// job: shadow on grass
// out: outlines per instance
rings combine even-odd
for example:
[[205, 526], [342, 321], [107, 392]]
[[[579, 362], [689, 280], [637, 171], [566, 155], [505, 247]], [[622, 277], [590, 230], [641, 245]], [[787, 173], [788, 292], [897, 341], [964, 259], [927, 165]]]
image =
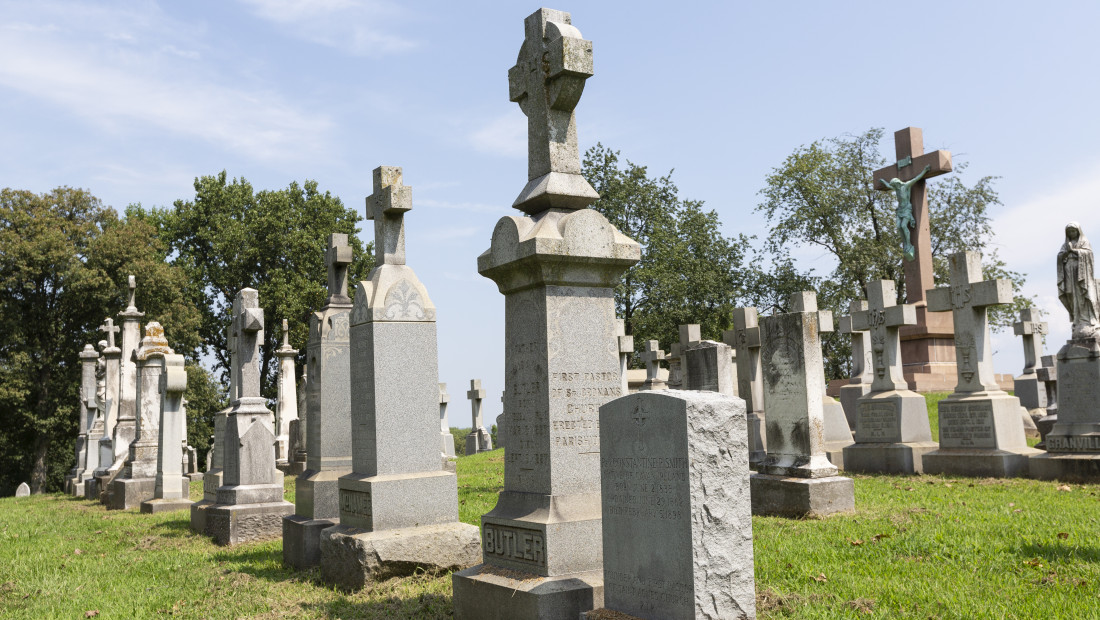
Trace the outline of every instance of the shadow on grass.
[[212, 554], [211, 558], [215, 561], [231, 564], [234, 571], [245, 573], [257, 578], [275, 582], [281, 582], [301, 578], [293, 569], [282, 566], [282, 546], [274, 547], [265, 543], [257, 543], [253, 545], [245, 545], [223, 549]]
[[1052, 544], [1046, 545], [1030, 544], [1020, 546], [1017, 552], [1027, 558], [1041, 557], [1049, 561], [1058, 561], [1079, 562], [1100, 563], [1100, 547], [1080, 547], [1061, 544]]
[[179, 517], [165, 522], [155, 524], [153, 529], [161, 530], [164, 534], [174, 537], [188, 536], [194, 534], [190, 527], [190, 515], [189, 511], [176, 511]]
[[383, 620], [413, 619], [422, 620], [448, 619], [453, 618], [453, 605], [451, 597], [432, 593], [422, 593], [413, 597], [405, 598], [391, 596], [381, 600], [366, 601], [348, 596], [342, 596], [337, 600], [314, 604], [302, 604], [302, 609], [313, 614], [329, 617], [348, 617]]

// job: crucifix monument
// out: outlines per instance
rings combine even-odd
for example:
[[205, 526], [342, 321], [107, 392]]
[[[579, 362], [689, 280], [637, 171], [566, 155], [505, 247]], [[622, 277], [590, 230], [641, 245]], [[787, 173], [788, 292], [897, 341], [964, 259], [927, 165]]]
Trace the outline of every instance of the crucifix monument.
[[955, 375], [952, 318], [945, 314], [929, 314], [925, 300], [926, 291], [934, 287], [926, 180], [952, 171], [951, 153], [943, 149], [925, 153], [922, 130], [913, 126], [894, 132], [897, 162], [874, 172], [873, 182], [875, 189], [893, 192], [898, 199], [897, 208], [899, 231], [909, 231], [909, 239], [902, 233], [898, 241], [906, 247], [904, 263], [906, 302], [915, 305], [917, 316], [916, 324], [901, 328], [903, 373], [911, 389], [922, 391], [951, 389]]

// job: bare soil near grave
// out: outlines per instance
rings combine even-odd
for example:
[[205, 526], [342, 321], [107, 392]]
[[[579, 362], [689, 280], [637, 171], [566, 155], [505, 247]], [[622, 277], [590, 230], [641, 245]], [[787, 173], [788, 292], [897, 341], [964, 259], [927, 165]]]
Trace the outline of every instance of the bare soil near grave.
[[[753, 519], [759, 618], [1100, 618], [1100, 485], [1064, 485], [1049, 482], [932, 477], [856, 476], [856, 513], [819, 520]], [[387, 581], [352, 595], [321, 585], [316, 571], [297, 573], [282, 567], [280, 541], [221, 548], [189, 531], [187, 513], [156, 515], [109, 511], [92, 502], [55, 494], [22, 499], [0, 498], [0, 618], [151, 618], [169, 616], [188, 618], [448, 618], [452, 615], [450, 575], [423, 575]], [[503, 452], [497, 451], [458, 459], [461, 520], [474, 524], [493, 504], [502, 484]], [[293, 502], [293, 479], [288, 479], [286, 496]], [[192, 484], [192, 498], [201, 496], [201, 483]]]

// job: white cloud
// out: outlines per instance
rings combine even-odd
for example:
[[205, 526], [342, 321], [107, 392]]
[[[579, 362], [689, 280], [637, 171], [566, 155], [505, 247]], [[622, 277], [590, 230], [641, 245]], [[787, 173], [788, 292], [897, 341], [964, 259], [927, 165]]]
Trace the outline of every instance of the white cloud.
[[256, 16], [274, 23], [287, 34], [317, 44], [338, 49], [351, 54], [369, 56], [401, 53], [418, 47], [420, 42], [386, 29], [393, 29], [395, 24], [405, 15], [405, 11], [397, 4], [385, 1], [365, 0], [239, 0], [250, 8]]
[[517, 106], [508, 113], [489, 122], [469, 135], [473, 146], [480, 151], [512, 158], [522, 158], [527, 156], [527, 120]]
[[326, 152], [324, 140], [332, 122], [284, 101], [280, 94], [257, 86], [241, 86], [239, 79], [221, 74], [222, 68], [213, 62], [202, 64], [204, 41], [192, 33], [203, 31], [201, 25], [176, 23], [151, 3], [136, 3], [119, 8], [73, 2], [37, 2], [31, 6], [19, 5], [21, 19], [0, 29], [0, 87], [24, 93], [91, 121], [112, 132], [123, 133], [138, 125], [206, 141], [260, 160], [299, 160]]

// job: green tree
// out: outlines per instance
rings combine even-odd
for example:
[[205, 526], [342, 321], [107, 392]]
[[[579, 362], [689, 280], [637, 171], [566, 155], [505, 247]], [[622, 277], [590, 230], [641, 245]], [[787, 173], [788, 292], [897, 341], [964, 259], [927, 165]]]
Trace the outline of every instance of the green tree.
[[280, 345], [279, 322], [283, 317], [291, 321], [290, 343], [304, 353], [311, 313], [321, 307], [327, 297], [327, 269], [324, 258], [329, 233], [346, 233], [355, 256], [349, 271], [349, 287], [366, 276], [373, 267], [373, 243], [362, 244], [358, 238], [360, 216], [328, 192], [319, 191], [316, 181], [292, 182], [286, 189], [256, 191], [244, 178], [228, 180], [225, 170], [216, 175], [196, 178], [194, 199], [175, 201], [173, 207], [135, 214], [153, 221], [171, 252], [172, 262], [186, 273], [203, 318], [198, 329], [204, 352], [211, 355], [226, 381], [229, 363], [225, 332], [231, 320], [232, 304], [238, 291], [249, 286], [257, 290], [265, 316], [265, 334], [261, 357], [262, 393], [274, 399], [277, 368], [273, 352]]
[[585, 152], [582, 172], [601, 197], [592, 205], [624, 234], [642, 245], [641, 261], [627, 270], [615, 292], [617, 315], [625, 320], [627, 334], [634, 334], [636, 347], [641, 350], [644, 340], [655, 339], [666, 344], [678, 341], [679, 324], [699, 323], [704, 338], [719, 340], [722, 330], [729, 328], [732, 309], [744, 292], [747, 271], [743, 268], [750, 241], [743, 234], [729, 240], [720, 233], [720, 220], [714, 210], [705, 210], [701, 201], [680, 199], [670, 174], [651, 179], [646, 168], [628, 161], [620, 165], [620, 153], [598, 144]]

